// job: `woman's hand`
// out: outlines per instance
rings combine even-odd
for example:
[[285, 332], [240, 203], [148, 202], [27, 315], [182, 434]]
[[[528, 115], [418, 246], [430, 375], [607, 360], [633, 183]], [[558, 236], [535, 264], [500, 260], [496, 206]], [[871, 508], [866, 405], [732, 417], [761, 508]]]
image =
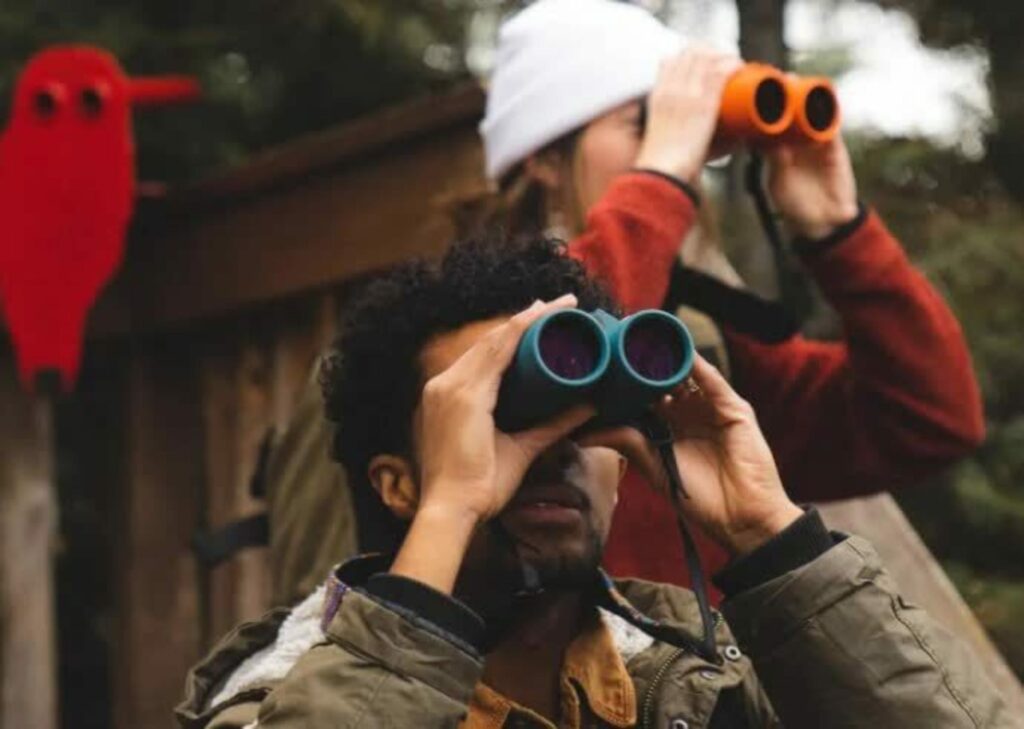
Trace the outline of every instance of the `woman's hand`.
[[[698, 387], [693, 393], [684, 385], [655, 407], [657, 414], [671, 427], [674, 439], [673, 448], [687, 497], [681, 501], [684, 511], [713, 538], [734, 554], [743, 554], [754, 550], [797, 519], [803, 512], [791, 502], [784, 490], [771, 452], [760, 430], [752, 407], [735, 392], [717, 370], [698, 355], [691, 378]], [[667, 478], [658, 453], [635, 429], [620, 428], [592, 434], [581, 440], [581, 445], [604, 445], [618, 449], [638, 467], [656, 488], [666, 486]]]
[[648, 99], [646, 130], [635, 167], [657, 170], [692, 184], [697, 182], [709, 154], [711, 144], [716, 128], [723, 90], [728, 79], [743, 64], [738, 57], [701, 47], [694, 47], [662, 63], [656, 83]]
[[824, 238], [838, 227], [853, 220], [858, 212], [856, 183], [848, 152], [841, 138], [837, 135], [832, 141], [820, 144], [808, 143], [776, 146], [765, 153], [769, 168], [767, 188], [776, 208], [796, 234], [814, 240]]

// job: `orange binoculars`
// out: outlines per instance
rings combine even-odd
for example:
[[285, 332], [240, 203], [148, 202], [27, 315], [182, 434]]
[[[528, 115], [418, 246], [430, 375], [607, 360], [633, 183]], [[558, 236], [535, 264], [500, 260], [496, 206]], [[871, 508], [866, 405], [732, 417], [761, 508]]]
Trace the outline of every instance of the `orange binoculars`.
[[747, 63], [731, 77], [724, 88], [716, 137], [723, 142], [751, 144], [755, 146], [769, 146], [774, 142], [826, 142], [836, 137], [840, 124], [840, 110], [834, 87], [828, 79], [820, 77], [801, 77], [789, 75], [774, 67], [759, 63]]

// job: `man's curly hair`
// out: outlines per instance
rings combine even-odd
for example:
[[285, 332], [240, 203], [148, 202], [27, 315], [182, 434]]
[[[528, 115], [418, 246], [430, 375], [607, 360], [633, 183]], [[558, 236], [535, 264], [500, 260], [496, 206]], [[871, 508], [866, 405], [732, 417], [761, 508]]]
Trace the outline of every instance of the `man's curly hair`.
[[334, 457], [346, 468], [353, 486], [353, 497], [362, 502], [368, 491], [367, 465], [374, 456], [385, 453], [412, 457], [412, 418], [425, 381], [419, 366], [419, 353], [429, 339], [476, 321], [517, 312], [538, 299], [549, 300], [574, 292], [580, 309], [617, 311], [617, 305], [603, 286], [588, 276], [580, 263], [567, 256], [563, 244], [544, 238], [511, 239], [500, 233], [454, 244], [440, 261], [413, 260], [400, 265], [370, 283], [350, 301], [343, 316], [341, 330], [322, 364], [321, 381], [327, 418], [336, 424], [332, 445]]

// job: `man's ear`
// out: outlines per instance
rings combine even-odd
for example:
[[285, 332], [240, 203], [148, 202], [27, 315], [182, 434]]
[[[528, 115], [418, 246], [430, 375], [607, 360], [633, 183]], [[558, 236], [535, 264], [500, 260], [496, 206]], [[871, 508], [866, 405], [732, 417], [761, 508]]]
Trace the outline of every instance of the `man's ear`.
[[618, 454], [619, 460], [619, 470], [618, 479], [620, 483], [621, 483], [625, 476], [629, 467], [629, 460], [623, 455], [620, 453]]
[[550, 149], [530, 155], [525, 161], [524, 168], [528, 177], [538, 182], [545, 188], [550, 191], [558, 190], [561, 186], [561, 172], [562, 166], [560, 152]]
[[398, 456], [385, 454], [375, 456], [370, 462], [368, 469], [369, 480], [387, 507], [395, 516], [404, 521], [411, 521], [418, 507], [419, 489], [414, 475], [416, 471], [408, 460]]

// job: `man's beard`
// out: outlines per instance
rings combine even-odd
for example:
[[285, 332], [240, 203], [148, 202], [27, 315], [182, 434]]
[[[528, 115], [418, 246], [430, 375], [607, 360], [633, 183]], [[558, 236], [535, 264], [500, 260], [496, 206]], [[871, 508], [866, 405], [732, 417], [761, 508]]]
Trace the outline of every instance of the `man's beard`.
[[603, 555], [604, 544], [595, 526], [588, 521], [581, 551], [570, 553], [547, 553], [543, 546], [513, 535], [498, 521], [492, 521], [485, 527], [487, 548], [485, 557], [472, 564], [466, 564], [460, 587], [473, 602], [500, 604], [532, 592], [579, 590], [592, 586]]
[[592, 585], [601, 561], [603, 550], [603, 544], [595, 529], [588, 522], [584, 548], [581, 553], [567, 554], [547, 554], [525, 542], [519, 541], [517, 550], [519, 563], [534, 571], [537, 587], [547, 590], [566, 590], [581, 589]]
[[510, 534], [498, 521], [487, 524], [487, 543], [486, 558], [464, 570], [456, 587], [456, 595], [477, 612], [487, 626], [486, 644], [492, 647], [529, 613], [529, 607], [538, 598], [566, 593], [587, 591], [594, 586], [603, 553], [603, 543], [594, 525], [588, 524], [583, 551], [571, 554], [547, 554]]

